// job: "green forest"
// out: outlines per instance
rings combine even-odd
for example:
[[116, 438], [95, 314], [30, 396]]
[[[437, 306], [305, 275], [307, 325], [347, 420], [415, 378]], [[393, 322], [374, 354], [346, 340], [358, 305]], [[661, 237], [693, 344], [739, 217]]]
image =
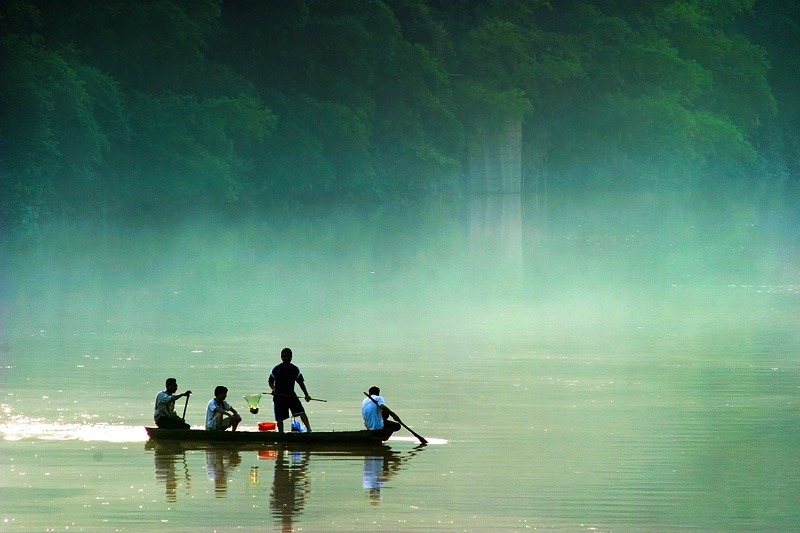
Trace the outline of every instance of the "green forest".
[[189, 0], [1, 0], [0, 11], [0, 218], [4, 228], [27, 228], [76, 219], [122, 224], [166, 220], [192, 212], [273, 214], [335, 206], [359, 209], [399, 209], [417, 204], [456, 209], [468, 191], [468, 146], [485, 125], [511, 118], [522, 119], [523, 181], [528, 198], [544, 179], [551, 196], [610, 195], [633, 190], [705, 198], [746, 196], [766, 205], [796, 206], [800, 193], [800, 67], [800, 3], [781, 0], [305, 0], [290, 1]]

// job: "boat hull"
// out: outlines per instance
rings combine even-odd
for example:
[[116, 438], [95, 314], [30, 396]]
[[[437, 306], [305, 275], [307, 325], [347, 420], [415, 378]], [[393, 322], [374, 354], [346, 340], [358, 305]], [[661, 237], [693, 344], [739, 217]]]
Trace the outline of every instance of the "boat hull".
[[361, 446], [367, 444], [380, 444], [392, 436], [393, 430], [367, 430], [345, 431], [315, 432], [286, 432], [282, 433], [274, 431], [209, 431], [201, 429], [162, 429], [154, 427], [145, 427], [150, 440], [157, 442], [171, 441], [205, 443], [260, 444], [268, 445], [285, 443], [294, 444], [311, 444], [352, 445]]

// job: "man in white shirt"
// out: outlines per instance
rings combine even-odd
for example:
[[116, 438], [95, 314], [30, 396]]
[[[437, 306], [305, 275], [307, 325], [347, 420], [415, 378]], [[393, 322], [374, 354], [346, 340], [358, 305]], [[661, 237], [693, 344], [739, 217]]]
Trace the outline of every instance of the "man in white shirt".
[[397, 415], [386, 405], [384, 399], [380, 395], [380, 389], [376, 386], [371, 386], [368, 391], [369, 397], [362, 400], [362, 415], [365, 427], [370, 430], [389, 429], [393, 431], [397, 431], [402, 427], [399, 423], [388, 420], [390, 416], [396, 420], [398, 419]]
[[237, 412], [226, 400], [228, 389], [223, 386], [217, 386], [214, 393], [215, 397], [210, 400], [207, 407], [205, 430], [223, 431], [229, 428], [234, 432], [241, 421], [241, 417]]
[[165, 385], [165, 390], [158, 393], [155, 401], [154, 412], [154, 420], [157, 427], [164, 429], [189, 429], [189, 424], [185, 423], [184, 419], [178, 416], [175, 412], [175, 404], [176, 400], [182, 397], [187, 397], [187, 401], [191, 393], [190, 389], [181, 394], [175, 394], [178, 388], [176, 378], [167, 378]]

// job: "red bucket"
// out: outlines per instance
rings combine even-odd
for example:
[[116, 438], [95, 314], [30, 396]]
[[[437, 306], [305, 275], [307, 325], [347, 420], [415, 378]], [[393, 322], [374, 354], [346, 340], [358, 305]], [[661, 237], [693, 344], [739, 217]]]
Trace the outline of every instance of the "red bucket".
[[272, 431], [276, 430], [277, 426], [278, 425], [274, 422], [259, 422], [258, 425], [258, 430], [261, 431]]

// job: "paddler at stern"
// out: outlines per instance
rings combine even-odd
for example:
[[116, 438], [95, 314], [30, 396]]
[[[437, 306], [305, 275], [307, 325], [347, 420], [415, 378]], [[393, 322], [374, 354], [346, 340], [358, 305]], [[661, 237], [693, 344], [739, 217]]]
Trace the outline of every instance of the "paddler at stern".
[[362, 415], [366, 429], [371, 430], [390, 429], [397, 432], [401, 427], [400, 423], [388, 420], [390, 416], [396, 420], [400, 418], [385, 404], [385, 400], [380, 394], [380, 388], [373, 385], [368, 390], [369, 397], [362, 400]]

